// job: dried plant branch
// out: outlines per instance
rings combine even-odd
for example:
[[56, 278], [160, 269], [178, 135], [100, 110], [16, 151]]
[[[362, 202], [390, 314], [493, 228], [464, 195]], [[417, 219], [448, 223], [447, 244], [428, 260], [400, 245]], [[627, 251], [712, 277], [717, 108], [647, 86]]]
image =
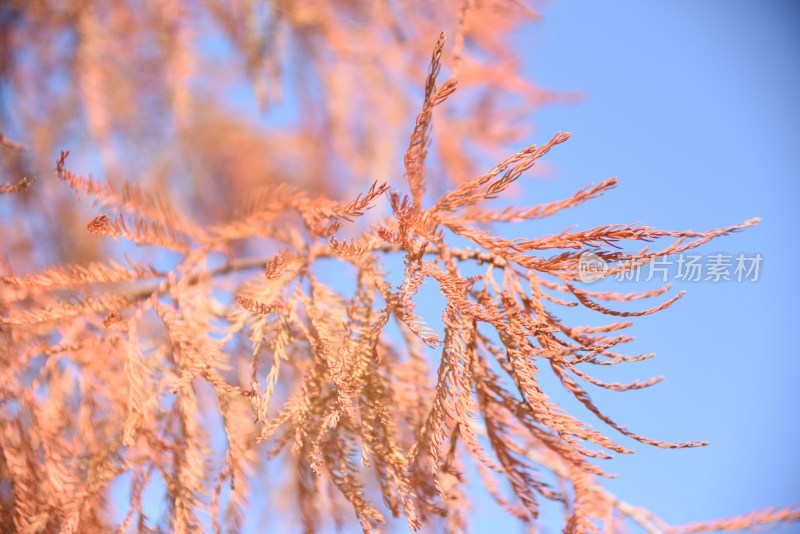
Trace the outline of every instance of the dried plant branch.
[[16, 141], [6, 136], [0, 131], [0, 145], [11, 149], [17, 151], [23, 151], [29, 148], [23, 144]]
[[0, 184], [0, 193], [17, 193], [25, 191], [29, 189], [33, 182], [33, 180], [26, 177], [23, 177], [20, 181], [15, 184]]
[[[613, 319], [601, 326], [572, 326], [557, 318], [560, 307], [580, 307], [612, 318], [650, 315], [677, 304], [671, 286], [634, 293], [589, 290], [580, 284], [580, 256], [588, 251], [610, 264], [606, 276], [691, 249], [756, 224], [758, 219], [711, 231], [665, 231], [642, 225], [614, 224], [538, 236], [533, 226], [525, 239], [506, 238], [492, 223], [529, 223], [595, 199], [618, 185], [614, 177], [583, 188], [568, 198], [529, 207], [495, 208], [491, 203], [571, 134], [558, 132], [542, 145], [530, 145], [483, 172], [466, 144], [473, 140], [493, 151], [523, 138], [505, 119], [530, 110], [524, 105], [503, 111], [502, 103], [532, 90], [517, 74], [502, 31], [535, 14], [515, 3], [458, 1], [457, 12], [436, 4], [422, 14], [407, 4], [244, 3], [238, 9], [214, 0], [190, 7], [182, 2], [153, 2], [138, 12], [127, 1], [104, 7], [88, 2], [75, 12], [47, 2], [15, 7], [15, 24], [0, 16], [0, 41], [6, 29], [33, 55], [51, 65], [70, 65], [64, 90], [85, 106], [85, 127], [111, 179], [104, 181], [70, 171], [63, 151], [54, 168], [63, 190], [120, 215], [99, 215], [90, 222], [67, 199], [54, 196], [55, 238], [79, 250], [72, 259], [41, 236], [39, 223], [5, 228], [0, 286], [0, 530], [27, 532], [237, 532], [247, 514], [261, 508], [263, 463], [279, 457], [285, 468], [267, 483], [279, 507], [295, 499], [299, 527], [308, 533], [356, 522], [364, 532], [381, 531], [390, 516], [404, 519], [411, 529], [467, 530], [471, 465], [497, 505], [532, 528], [549, 500], [562, 507], [565, 532], [615, 531], [628, 520], [650, 533], [741, 529], [800, 519], [797, 508], [775, 509], [677, 528], [611, 494], [601, 484], [607, 473], [592, 461], [634, 452], [602, 430], [665, 449], [704, 446], [704, 441], [674, 442], [638, 435], [611, 418], [588, 394], [585, 383], [617, 392], [651, 387], [663, 377], [621, 383], [594, 378], [590, 366], [642, 361], [653, 354], [623, 355], [632, 321]], [[275, 104], [284, 68], [307, 69], [296, 89], [303, 118], [296, 131], [277, 134], [214, 115], [188, 86], [203, 77], [202, 57], [192, 44], [199, 20], [217, 24], [239, 55], [257, 97], [264, 106]], [[149, 113], [147, 125], [112, 102], [142, 93], [142, 115], [150, 108], [172, 120], [160, 159], [149, 166], [137, 161], [155, 159], [135, 143], [166, 120]], [[75, 38], [74, 58], [21, 37], [38, 27]], [[157, 52], [116, 59], [112, 34], [136, 43], [153, 42]], [[50, 202], [46, 187], [26, 195], [3, 196], [15, 214], [28, 215], [26, 201]], [[441, 32], [430, 56], [431, 25], [450, 17], [456, 37], [450, 49]], [[597, 429], [560, 406], [562, 397], [572, 397], [602, 424]], [[431, 287], [444, 298], [441, 330], [422, 300]], [[403, 86], [425, 78], [421, 111]], [[34, 151], [0, 135], [14, 162]], [[129, 485], [130, 495], [117, 514], [113, 485]], [[186, 197], [181, 212], [164, 198], [173, 185]], [[45, 128], [31, 125], [31, 146], [48, 145]], [[13, 71], [15, 88], [34, 86], [25, 69]], [[620, 310], [614, 304], [653, 298], [661, 303]], [[154, 65], [169, 73], [161, 81], [140, 77]], [[152, 498], [168, 503], [164, 517], [152, 517]], [[68, 108], [51, 122], [56, 130], [71, 122]], [[137, 256], [125, 264], [111, 259], [115, 250]], [[627, 254], [625, 245], [641, 242], [654, 247]], [[0, 191], [21, 192], [31, 184], [25, 179]], [[450, 64], [454, 76], [438, 86], [440, 71]], [[301, 50], [303, 62], [287, 58], [288, 50]], [[370, 37], [375, 25], [388, 42]], [[551, 389], [542, 373], [559, 379]], [[356, 48], [363, 38], [376, 50]], [[457, 86], [471, 92], [460, 101]]]

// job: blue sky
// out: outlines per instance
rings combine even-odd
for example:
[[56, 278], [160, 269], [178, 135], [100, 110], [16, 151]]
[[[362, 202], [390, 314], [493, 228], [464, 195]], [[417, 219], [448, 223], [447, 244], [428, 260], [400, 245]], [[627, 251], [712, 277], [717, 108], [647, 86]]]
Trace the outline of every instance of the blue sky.
[[[699, 254], [763, 255], [758, 282], [677, 282], [674, 290], [687, 289], [689, 294], [670, 309], [637, 321], [634, 347], [659, 356], [608, 376], [628, 378], [666, 374], [666, 381], [646, 391], [613, 394], [591, 391], [601, 408], [632, 430], [664, 440], [711, 440], [707, 448], [675, 451], [636, 445], [636, 455], [617, 458], [604, 466], [620, 476], [607, 486], [626, 501], [649, 508], [673, 525], [741, 513], [758, 508], [800, 501], [800, 457], [796, 454], [800, 399], [795, 338], [799, 290], [797, 239], [800, 192], [800, 66], [797, 59], [800, 3], [696, 0], [590, 2], [568, 1], [549, 2], [542, 8], [544, 19], [517, 41], [524, 50], [527, 72], [545, 88], [583, 91], [581, 103], [547, 107], [535, 116], [538, 142], [561, 130], [573, 132], [573, 138], [548, 155], [549, 177], [525, 182], [528, 204], [560, 198], [587, 183], [618, 175], [621, 184], [602, 198], [563, 213], [532, 231], [545, 233], [573, 223], [584, 229], [598, 224], [639, 222], [660, 228], [702, 230], [731, 225], [759, 215], [760, 225], [705, 245]], [[500, 531], [503, 518], [483, 505], [473, 524], [475, 532]], [[800, 532], [796, 525], [782, 532]], [[623, 288], [610, 282], [602, 287]], [[508, 532], [520, 531], [510, 523]]]

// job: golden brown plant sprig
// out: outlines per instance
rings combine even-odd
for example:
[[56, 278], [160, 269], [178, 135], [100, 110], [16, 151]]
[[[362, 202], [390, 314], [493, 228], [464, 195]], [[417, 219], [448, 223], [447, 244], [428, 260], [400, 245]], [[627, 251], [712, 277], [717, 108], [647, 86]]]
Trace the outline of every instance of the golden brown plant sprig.
[[[580, 305], [613, 317], [645, 316], [672, 305], [683, 293], [638, 312], [620, 311], [599, 303], [660, 297], [669, 287], [637, 294], [595, 293], [576, 287], [579, 255], [589, 249], [619, 270], [624, 260], [640, 264], [689, 249], [757, 222], [704, 232], [658, 230], [643, 226], [613, 225], [522, 240], [507, 239], [486, 229], [484, 223], [526, 221], [575, 207], [617, 185], [613, 178], [581, 190], [570, 198], [534, 207], [494, 209], [486, 205], [570, 135], [560, 133], [541, 146], [529, 146], [435, 199], [426, 192], [426, 158], [434, 112], [457, 90], [455, 78], [437, 86], [444, 35], [435, 46], [422, 104], [404, 159], [407, 194], [398, 183], [377, 184], [351, 201], [336, 201], [283, 186], [259, 212], [205, 229], [166, 204], [127, 185], [121, 189], [67, 171], [65, 152], [57, 163], [56, 175], [80, 197], [90, 196], [115, 218], [101, 214], [87, 225], [90, 234], [178, 252], [181, 260], [168, 272], [138, 263], [97, 262], [86, 265], [56, 265], [38, 274], [0, 277], [1, 407], [2, 478], [9, 483], [0, 495], [2, 531], [158, 531], [239, 530], [246, 512], [261, 508], [250, 489], [261, 461], [282, 455], [305, 532], [354, 516], [365, 532], [380, 530], [388, 515], [404, 517], [414, 531], [443, 517], [448, 532], [467, 529], [466, 467], [472, 463], [497, 503], [523, 522], [534, 523], [542, 498], [563, 504], [566, 532], [616, 531], [628, 517], [650, 532], [726, 530], [800, 519], [800, 509], [768, 510], [728, 520], [676, 528], [608, 493], [598, 481], [605, 473], [589, 459], [633, 452], [559, 407], [543, 389], [537, 375], [548, 366], [565, 389], [605, 425], [642, 443], [668, 448], [696, 447], [705, 442], [676, 443], [640, 436], [617, 423], [594, 404], [583, 382], [617, 391], [647, 387], [661, 378], [622, 384], [594, 379], [587, 367], [645, 359], [617, 352], [630, 322], [613, 322], [601, 327], [568, 326], [555, 317], [554, 307]], [[416, 310], [421, 286], [434, 283], [445, 298], [442, 332], [436, 332]], [[109, 484], [125, 475], [130, 487], [130, 505], [119, 524], [110, 514]], [[143, 502], [144, 491], [159, 479], [170, 508], [165, 519], [153, 523]], [[341, 262], [355, 275], [352, 293], [324, 282], [318, 271], [331, 262]], [[383, 205], [390, 208], [354, 239], [336, 238], [342, 226]], [[271, 254], [263, 258], [236, 258], [234, 242], [263, 237]], [[675, 238], [660, 250], [623, 254], [614, 244]], [[403, 258], [403, 281], [395, 287], [386, 278], [392, 257]], [[452, 247], [454, 236], [473, 242], [474, 249]], [[221, 253], [227, 261], [213, 267]], [[226, 438], [221, 452], [217, 434]]]

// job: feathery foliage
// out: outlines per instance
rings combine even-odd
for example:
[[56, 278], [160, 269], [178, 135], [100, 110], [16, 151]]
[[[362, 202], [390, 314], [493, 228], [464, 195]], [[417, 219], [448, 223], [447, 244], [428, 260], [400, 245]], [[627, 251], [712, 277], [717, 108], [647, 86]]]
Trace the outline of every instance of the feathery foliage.
[[[566, 533], [617, 531], [630, 519], [649, 532], [691, 532], [738, 529], [800, 519], [799, 508], [775, 509], [704, 524], [673, 527], [614, 496], [601, 485], [605, 472], [592, 460], [633, 452], [613, 439], [615, 432], [654, 447], [683, 448], [706, 445], [641, 436], [612, 419], [590, 399], [585, 383], [619, 392], [651, 386], [661, 377], [623, 384], [594, 379], [591, 366], [640, 361], [651, 356], [620, 353], [631, 318], [664, 310], [684, 294], [666, 297], [669, 287], [635, 294], [599, 293], [579, 287], [579, 258], [587, 249], [610, 264], [609, 275], [747, 228], [758, 219], [703, 233], [614, 224], [522, 239], [505, 238], [493, 223], [523, 223], [577, 207], [618, 185], [613, 177], [541, 206], [496, 208], [491, 203], [570, 136], [565, 132], [515, 152], [484, 172], [468, 143], [495, 154], [526, 134], [503, 119], [552, 98], [519, 77], [504, 36], [533, 11], [504, 1], [428, 6], [336, 2], [151, 3], [40, 2], [0, 6], [0, 38], [8, 45], [2, 74], [19, 92], [21, 112], [49, 100], [47, 124], [25, 112], [26, 146], [2, 135], [3, 171], [13, 181], [0, 187], [0, 201], [17, 214], [35, 210], [49, 196], [55, 220], [4, 228], [0, 283], [0, 530], [7, 532], [239, 531], [246, 515], [261, 509], [257, 487], [269, 459], [283, 462], [269, 486], [289, 489], [305, 533], [355, 521], [366, 532], [382, 530], [389, 517], [403, 517], [411, 529], [467, 531], [470, 465], [501, 508], [534, 527], [543, 499], [561, 503]], [[297, 89], [316, 121], [279, 134], [236, 122], [188, 87], [204, 81], [193, 33], [213, 24], [230, 40], [263, 107], [279, 102], [287, 68], [317, 81], [321, 97], [301, 78]], [[24, 179], [73, 128], [70, 104], [77, 99], [110, 181], [90, 178], [63, 151], [53, 165], [58, 181]], [[559, 308], [581, 306], [610, 317], [604, 327], [583, 327], [562, 323]], [[445, 299], [439, 332], [420, 305], [423, 285], [434, 286]], [[143, 132], [160, 131], [166, 113], [175, 127], [154, 142], [175, 149], [155, 159], [156, 147], [133, 142]], [[597, 428], [558, 406], [558, 395], [572, 396], [602, 423]], [[193, 207], [174, 205], [168, 199], [170, 174], [196, 201]], [[88, 219], [57, 187], [95, 203]], [[147, 491], [169, 503], [161, 518], [147, 508]], [[618, 311], [613, 303], [662, 299], [637, 311]], [[115, 516], [114, 483], [127, 487], [126, 506]], [[73, 40], [66, 52], [47, 39], [30, 39], [35, 32]], [[547, 368], [563, 388], [546, 392], [539, 377]], [[152, 106], [140, 115], [114, 98]], [[519, 108], [503, 105], [507, 95], [526, 96]], [[424, 91], [413, 112], [410, 106], [419, 81]], [[619, 246], [653, 242], [630, 254]], [[350, 280], [331, 285], [329, 269]], [[119, 58], [117, 38], [133, 50]], [[231, 142], [214, 137], [230, 126]], [[35, 58], [39, 70], [26, 68], [25, 58]], [[437, 30], [451, 26], [452, 41]], [[453, 104], [462, 89], [468, 98]]]

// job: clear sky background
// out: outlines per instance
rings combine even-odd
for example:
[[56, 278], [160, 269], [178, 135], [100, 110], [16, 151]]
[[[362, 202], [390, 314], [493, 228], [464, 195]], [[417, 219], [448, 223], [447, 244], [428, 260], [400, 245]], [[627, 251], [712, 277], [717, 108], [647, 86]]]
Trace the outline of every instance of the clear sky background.
[[[800, 3], [788, 1], [680, 0], [594, 2], [565, 0], [544, 4], [542, 21], [517, 42], [524, 48], [527, 72], [545, 88], [583, 91], [581, 103], [544, 108], [536, 117], [538, 143], [560, 129], [574, 133], [572, 139], [549, 154], [549, 176], [524, 184], [527, 204], [562, 198], [587, 183], [618, 175], [621, 184], [603, 197], [540, 224], [542, 234], [573, 224], [586, 228], [599, 224], [639, 222], [660, 228], [703, 230], [731, 225], [759, 215], [763, 222], [743, 232], [718, 239], [699, 250], [701, 254], [763, 255], [758, 282], [676, 282], [674, 291], [687, 288], [689, 294], [669, 310], [637, 320], [635, 349], [657, 352], [657, 358], [606, 375], [618, 379], [666, 374], [666, 381], [645, 391], [603, 394], [590, 389], [601, 409], [632, 430], [661, 440], [711, 440], [707, 448], [673, 451], [636, 444], [637, 454], [608, 461], [603, 466], [620, 476], [606, 485], [622, 499], [648, 508], [672, 524], [729, 516], [759, 508], [800, 502], [800, 458], [797, 441], [800, 412], [797, 309], [800, 284], [798, 244], [800, 183]], [[479, 502], [473, 526], [475, 532], [521, 532], [494, 509]], [[621, 283], [610, 282], [602, 287], [621, 290]], [[800, 532], [800, 526], [791, 526], [781, 532]], [[574, 411], [590, 422], [592, 415]]]

